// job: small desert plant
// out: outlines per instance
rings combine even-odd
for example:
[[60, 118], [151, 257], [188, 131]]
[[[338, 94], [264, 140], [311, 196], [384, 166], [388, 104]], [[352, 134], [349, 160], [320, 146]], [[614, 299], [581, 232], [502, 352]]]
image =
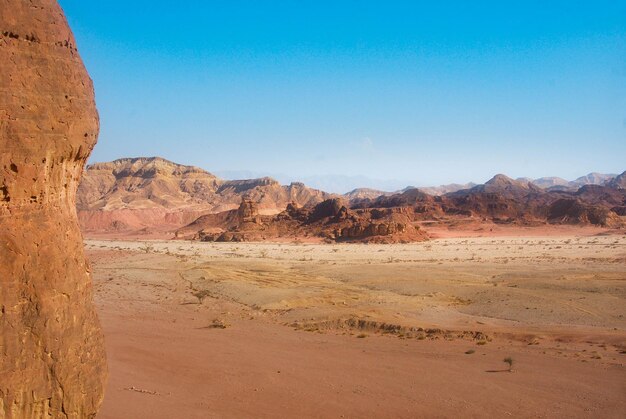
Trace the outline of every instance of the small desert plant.
[[202, 304], [204, 299], [211, 296], [211, 292], [208, 290], [199, 290], [192, 293], [198, 300], [198, 304]]
[[209, 328], [220, 329], [224, 329], [228, 327], [228, 325], [223, 321], [219, 319], [214, 319], [212, 323], [207, 327]]
[[262, 258], [267, 258], [268, 254], [267, 250], [263, 249], [262, 251], [261, 249], [260, 256]]
[[512, 357], [507, 357], [505, 358], [504, 358], [503, 362], [505, 362], [509, 367], [508, 371], [511, 372], [512, 372], [512, 368], [514, 361]]
[[148, 242], [144, 243], [144, 246], [138, 248], [146, 253], [150, 253], [154, 250], [154, 246], [150, 243], [146, 243]]

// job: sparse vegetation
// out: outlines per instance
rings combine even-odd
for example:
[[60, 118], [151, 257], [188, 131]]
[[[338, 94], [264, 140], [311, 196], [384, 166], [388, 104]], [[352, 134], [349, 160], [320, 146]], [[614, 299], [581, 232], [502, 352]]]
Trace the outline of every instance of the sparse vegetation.
[[206, 297], [211, 295], [210, 291], [206, 290], [200, 290], [193, 292], [193, 294], [198, 300], [198, 303], [201, 305]]
[[[165, 264], [163, 268], [179, 270], [197, 283], [178, 298], [168, 291], [180, 292], [180, 285], [158, 284], [159, 302], [170, 298], [205, 319], [198, 329], [220, 329], [231, 325], [221, 322], [211, 323], [214, 317], [204, 318], [223, 299], [245, 299], [250, 305], [232, 318], [247, 318], [255, 310], [271, 321], [282, 322], [287, 318], [305, 322], [297, 330], [333, 335], [343, 333], [357, 339], [370, 339], [359, 346], [383, 342], [377, 335], [395, 336], [405, 344], [426, 350], [445, 341], [464, 340], [456, 350], [459, 355], [466, 355], [465, 363], [483, 359], [490, 351], [506, 351], [495, 358], [492, 373], [518, 372], [519, 351], [512, 346], [479, 332], [483, 327], [487, 333], [492, 324], [477, 320], [465, 330], [417, 328], [413, 311], [442, 306], [451, 311], [461, 311], [460, 305], [468, 306], [470, 311], [480, 309], [487, 316], [498, 318], [504, 315], [523, 323], [527, 319], [559, 319], [558, 306], [544, 304], [543, 300], [525, 300], [536, 295], [553, 295], [563, 286], [559, 281], [566, 280], [568, 289], [572, 288], [570, 300], [586, 310], [613, 285], [602, 282], [605, 278], [621, 277], [612, 269], [606, 272], [585, 265], [599, 261], [616, 265], [621, 262], [618, 251], [608, 251], [609, 256], [583, 255], [574, 239], [570, 246], [551, 251], [560, 258], [546, 259], [550, 254], [533, 239], [519, 250], [520, 241], [506, 241], [510, 249], [497, 242], [490, 248], [486, 239], [480, 239], [457, 250], [458, 241], [434, 242], [426, 244], [384, 246], [375, 244], [367, 248], [363, 246], [306, 244], [298, 247], [290, 244], [229, 244], [201, 245], [194, 243], [181, 246], [145, 239], [130, 246], [131, 253], [150, 268], [157, 256], [143, 257], [144, 251], [163, 254], [169, 252], [188, 263], [175, 265]], [[551, 336], [524, 336], [523, 343], [540, 353], [545, 352], [595, 364], [613, 364], [623, 348], [594, 341], [593, 348], [574, 356], [569, 350], [557, 351]], [[363, 327], [347, 327], [338, 320], [349, 315], [357, 316], [365, 322]], [[530, 281], [526, 281], [526, 263], [543, 268]], [[592, 307], [601, 314], [616, 313], [618, 308]], [[198, 249], [210, 264], [193, 263]], [[589, 256], [574, 271], [568, 262]], [[115, 281], [102, 281], [102, 289], [113, 289]], [[397, 318], [397, 323], [387, 323], [381, 330], [374, 323], [384, 320], [390, 322]], [[597, 283], [579, 282], [592, 274]], [[231, 321], [230, 314], [220, 313], [220, 320]], [[132, 277], [121, 279], [122, 284], [135, 283]], [[485, 265], [465, 264], [468, 260], [480, 261]], [[117, 242], [109, 242], [108, 249], [119, 247]], [[431, 247], [430, 253], [422, 252], [426, 247]], [[551, 285], [546, 291], [542, 286], [546, 283]], [[586, 301], [593, 293], [594, 301]]]
[[513, 358], [509, 356], [509, 357], [504, 358], [503, 361], [504, 363], [508, 364], [508, 371], [511, 372], [512, 372], [512, 367], [514, 362]]
[[219, 319], [214, 319], [210, 325], [205, 328], [214, 329], [224, 329], [228, 327], [228, 326], [223, 320]]
[[140, 250], [147, 254], [150, 253], [152, 253], [154, 250], [154, 245], [150, 243], [146, 242], [145, 242], [143, 246], [139, 247]]

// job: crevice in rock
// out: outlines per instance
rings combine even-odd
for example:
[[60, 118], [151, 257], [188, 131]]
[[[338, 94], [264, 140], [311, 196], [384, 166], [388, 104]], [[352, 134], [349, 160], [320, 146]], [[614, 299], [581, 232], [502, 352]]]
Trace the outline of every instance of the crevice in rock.
[[5, 202], [10, 202], [10, 198], [7, 186], [5, 185], [4, 185], [0, 187], [0, 201]]

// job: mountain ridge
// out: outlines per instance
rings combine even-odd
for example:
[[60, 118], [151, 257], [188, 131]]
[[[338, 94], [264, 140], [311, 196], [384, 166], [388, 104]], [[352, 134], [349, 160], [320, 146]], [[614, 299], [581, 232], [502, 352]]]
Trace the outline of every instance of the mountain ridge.
[[[368, 188], [357, 188], [343, 195], [333, 194], [311, 188], [300, 182], [295, 182], [285, 185], [270, 177], [234, 180], [224, 180], [199, 167], [179, 164], [160, 157], [120, 158], [111, 162], [94, 163], [86, 167], [77, 195], [77, 211], [84, 231], [150, 231], [155, 229], [173, 231], [207, 214], [218, 214], [237, 210], [243, 202], [251, 202], [261, 218], [283, 213], [287, 207], [312, 209], [323, 202], [334, 199], [349, 210], [355, 210], [348, 219], [373, 222], [369, 213], [378, 214], [379, 209], [408, 208], [415, 214], [406, 216], [413, 222], [432, 218], [467, 217], [503, 223], [529, 225], [548, 222], [591, 223], [606, 225], [620, 225], [620, 216], [626, 212], [625, 174], [615, 176], [592, 173], [570, 182], [559, 178], [515, 179], [503, 174], [497, 174], [483, 184], [454, 184], [422, 188], [407, 187], [400, 191], [390, 192]], [[211, 219], [233, 219], [231, 215]], [[266, 222], [274, 222], [270, 216]], [[306, 231], [301, 225], [298, 231]], [[341, 228], [352, 228], [347, 224]]]

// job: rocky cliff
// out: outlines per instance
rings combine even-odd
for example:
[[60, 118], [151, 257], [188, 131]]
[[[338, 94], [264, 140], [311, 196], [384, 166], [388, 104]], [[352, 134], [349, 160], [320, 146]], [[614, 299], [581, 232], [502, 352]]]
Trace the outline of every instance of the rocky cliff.
[[242, 198], [254, 202], [262, 214], [273, 214], [282, 211], [289, 202], [296, 202], [300, 205], [314, 205], [330, 197], [327, 193], [310, 188], [301, 183], [294, 183], [285, 186], [270, 178], [239, 180], [223, 180], [200, 168], [182, 165], [157, 157], [143, 158], [126, 158], [104, 163], [98, 163], [88, 166], [78, 190], [77, 205], [79, 218], [83, 231], [91, 233], [114, 232], [135, 232], [144, 233], [173, 231], [203, 215], [217, 213], [238, 208]]
[[84, 164], [96, 141], [99, 127], [92, 84], [79, 56], [74, 39], [61, 9], [55, 0], [0, 0], [0, 418], [77, 418], [94, 417], [102, 400], [106, 371], [103, 338], [92, 301], [92, 286], [75, 211], [75, 196]]

